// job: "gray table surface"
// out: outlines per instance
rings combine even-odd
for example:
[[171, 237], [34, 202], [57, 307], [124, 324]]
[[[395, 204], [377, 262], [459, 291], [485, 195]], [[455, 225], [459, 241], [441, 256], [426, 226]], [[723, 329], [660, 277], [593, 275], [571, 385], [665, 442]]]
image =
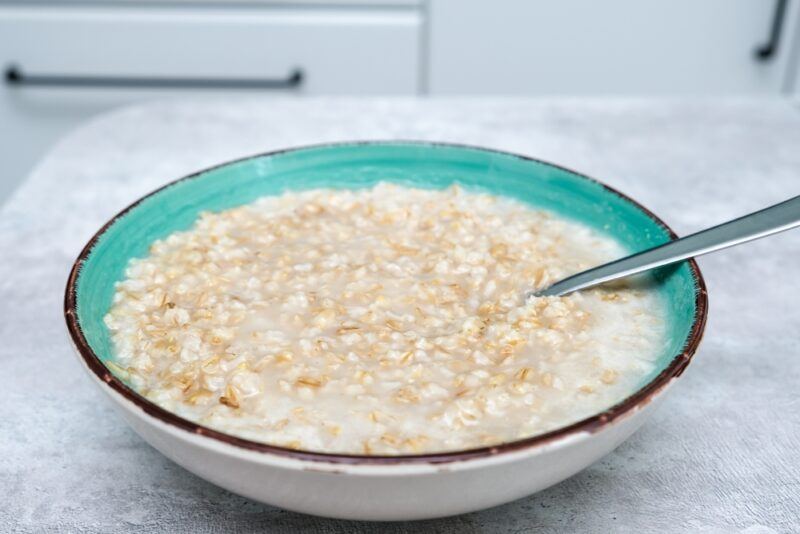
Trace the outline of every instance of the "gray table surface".
[[231, 158], [284, 147], [335, 140], [405, 138], [453, 141], [505, 149], [557, 162], [599, 178], [642, 201], [682, 234], [737, 216], [800, 193], [800, 111], [793, 102], [777, 100], [717, 100], [337, 99], [293, 100], [242, 99], [235, 102], [201, 99], [148, 103], [98, 117], [60, 141], [0, 212], [0, 333], [0, 407], [0, 531], [143, 532], [392, 532], [419, 530], [450, 532], [745, 532], [751, 534], [800, 531], [800, 230], [700, 259], [709, 288], [710, 316], [705, 338], [691, 368], [644, 427], [617, 450], [582, 473], [535, 496], [479, 513], [411, 524], [370, 524], [314, 518], [262, 505], [217, 488], [168, 461], [131, 431], [87, 378], [70, 351], [62, 318], [62, 293], [70, 265], [84, 243], [103, 222], [134, 199], [173, 178]]

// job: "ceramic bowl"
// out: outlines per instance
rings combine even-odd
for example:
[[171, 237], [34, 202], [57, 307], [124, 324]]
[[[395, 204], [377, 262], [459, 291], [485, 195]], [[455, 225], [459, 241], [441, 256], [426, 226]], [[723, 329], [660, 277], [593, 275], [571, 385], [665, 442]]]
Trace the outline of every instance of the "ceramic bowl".
[[287, 509], [330, 517], [371, 520], [405, 520], [438, 517], [478, 510], [529, 495], [573, 475], [611, 451], [638, 428], [689, 363], [702, 337], [708, 301], [702, 277], [693, 260], [654, 274], [668, 310], [668, 338], [654, 372], [642, 380], [640, 390], [606, 411], [554, 431], [498, 446], [438, 454], [381, 457], [296, 451], [231, 436], [178, 417], [143, 398], [110, 372], [104, 363], [112, 354], [109, 334], [102, 320], [111, 303], [115, 282], [121, 279], [128, 259], [146, 254], [151, 241], [190, 226], [201, 211], [226, 209], [283, 191], [322, 187], [361, 188], [383, 181], [439, 189], [453, 183], [511, 197], [589, 225], [617, 239], [633, 251], [674, 239], [674, 233], [657, 217], [637, 203], [603, 184], [564, 168], [521, 156], [473, 147], [417, 142], [371, 142], [314, 146], [264, 154], [224, 164], [175, 181], [135, 202], [102, 227], [81, 252], [70, 274], [65, 297], [65, 316], [69, 332], [83, 366], [136, 432], [167, 457], [196, 474], [235, 493]]

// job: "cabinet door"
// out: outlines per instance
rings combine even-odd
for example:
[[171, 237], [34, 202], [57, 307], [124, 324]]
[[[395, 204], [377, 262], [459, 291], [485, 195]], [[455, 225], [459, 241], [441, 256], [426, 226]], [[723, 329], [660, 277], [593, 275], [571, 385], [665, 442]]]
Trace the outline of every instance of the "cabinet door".
[[245, 95], [410, 94], [418, 93], [420, 10], [412, 4], [372, 8], [293, 7], [121, 7], [0, 7], [0, 70], [12, 69], [16, 80], [5, 80], [0, 87], [0, 157], [4, 172], [0, 176], [0, 200], [22, 178], [46, 149], [67, 130], [100, 111], [144, 99], [215, 95], [235, 100]]
[[430, 0], [430, 89], [432, 93], [577, 94], [775, 94], [787, 88], [787, 66], [796, 43], [800, 13], [797, 0], [790, 0], [784, 17], [781, 40], [775, 56], [766, 62], [757, 60], [753, 51], [769, 39], [776, 3], [772, 0], [561, 0], [557, 2], [526, 2], [522, 0], [498, 0], [491, 2], [451, 0]]

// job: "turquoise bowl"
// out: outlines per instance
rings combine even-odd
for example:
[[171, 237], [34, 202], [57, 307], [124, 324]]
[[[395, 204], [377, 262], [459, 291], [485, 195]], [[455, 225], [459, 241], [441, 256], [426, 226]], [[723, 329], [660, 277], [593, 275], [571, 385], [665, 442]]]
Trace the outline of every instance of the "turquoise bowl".
[[89, 242], [75, 263], [66, 290], [65, 313], [69, 332], [81, 358], [93, 374], [131, 402], [165, 423], [246, 449], [316, 460], [351, 462], [449, 461], [527, 447], [570, 433], [599, 428], [641, 404], [683, 372], [700, 342], [706, 318], [707, 300], [703, 279], [693, 260], [652, 274], [666, 310], [668, 335], [654, 372], [643, 378], [640, 389], [619, 404], [595, 416], [556, 431], [496, 447], [440, 454], [381, 457], [295, 451], [230, 436], [185, 420], [149, 402], [108, 371], [104, 363], [112, 357], [112, 345], [103, 318], [111, 304], [115, 283], [122, 279], [129, 259], [146, 255], [152, 241], [190, 227], [201, 212], [226, 210], [266, 195], [315, 188], [367, 188], [384, 181], [422, 188], [441, 189], [456, 183], [466, 188], [514, 198], [536, 208], [541, 208], [589, 226], [613, 238], [633, 253], [675, 239], [674, 233], [651, 212], [624, 195], [592, 179], [565, 168], [523, 156], [468, 146], [422, 142], [399, 142], [391, 141], [319, 145], [263, 154], [220, 165], [177, 180], [135, 202], [107, 223]]

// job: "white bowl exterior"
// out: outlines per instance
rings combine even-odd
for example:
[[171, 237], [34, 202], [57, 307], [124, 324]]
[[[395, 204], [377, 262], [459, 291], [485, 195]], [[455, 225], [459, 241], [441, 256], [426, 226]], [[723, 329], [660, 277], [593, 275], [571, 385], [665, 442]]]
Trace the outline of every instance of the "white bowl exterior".
[[302, 460], [246, 449], [184, 430], [154, 417], [111, 388], [87, 368], [90, 376], [109, 396], [133, 429], [150, 444], [166, 456], [191, 472], [230, 491], [264, 503], [295, 511], [334, 518], [368, 520], [407, 520], [440, 517], [475, 511], [509, 502], [536, 492], [561, 481], [585, 468], [614, 449], [640, 426], [662, 396], [665, 387], [647, 402], [593, 432], [579, 432], [543, 444], [484, 457], [438, 464], [414, 463], [388, 465], [352, 464]]

